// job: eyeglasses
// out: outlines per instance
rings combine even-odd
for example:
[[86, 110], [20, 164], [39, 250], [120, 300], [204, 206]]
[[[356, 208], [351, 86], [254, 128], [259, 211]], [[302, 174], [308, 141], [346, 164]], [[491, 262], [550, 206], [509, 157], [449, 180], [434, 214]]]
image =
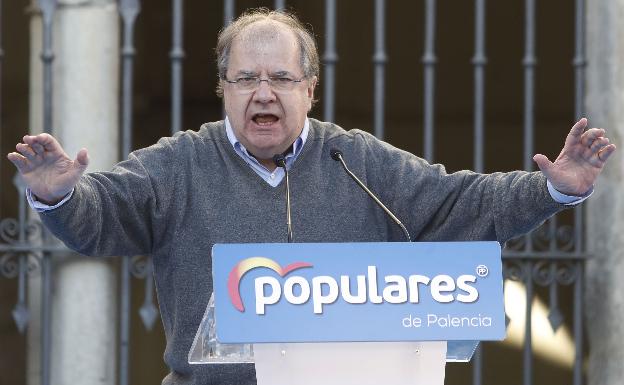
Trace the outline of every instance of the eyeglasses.
[[240, 77], [234, 80], [229, 80], [224, 77], [223, 80], [232, 85], [239, 91], [244, 92], [251, 92], [257, 90], [259, 87], [261, 82], [266, 81], [269, 86], [275, 91], [280, 91], [285, 92], [294, 90], [295, 84], [302, 82], [305, 78], [297, 79], [292, 79], [288, 77], [276, 76], [271, 76], [265, 79], [255, 76], [247, 76], [245, 77]]

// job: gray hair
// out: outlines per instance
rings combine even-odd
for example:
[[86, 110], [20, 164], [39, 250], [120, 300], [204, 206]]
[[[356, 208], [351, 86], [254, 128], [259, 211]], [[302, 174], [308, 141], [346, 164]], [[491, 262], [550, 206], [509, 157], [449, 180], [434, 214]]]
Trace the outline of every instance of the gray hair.
[[[234, 39], [240, 35], [245, 28], [257, 22], [266, 21], [272, 21], [280, 23], [284, 25], [294, 33], [300, 49], [300, 64], [305, 78], [319, 77], [319, 57], [315, 40], [313, 35], [295, 15], [281, 10], [280, 11], [270, 10], [266, 8], [259, 8], [246, 11], [219, 33], [216, 49], [217, 61], [217, 66], [219, 79], [224, 79], [228, 66], [230, 50]], [[218, 82], [216, 93], [219, 97], [223, 97], [223, 90], [220, 82]]]

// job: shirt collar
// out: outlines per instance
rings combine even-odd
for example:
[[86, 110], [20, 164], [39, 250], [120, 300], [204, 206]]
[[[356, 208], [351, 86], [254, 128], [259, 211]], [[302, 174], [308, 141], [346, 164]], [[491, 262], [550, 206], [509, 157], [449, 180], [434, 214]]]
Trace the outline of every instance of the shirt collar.
[[[297, 137], [292, 146], [292, 153], [286, 154], [286, 158], [296, 158], [300, 153], [306, 141], [308, 135], [309, 129], [309, 119], [306, 117], [303, 128], [300, 135]], [[229, 141], [235, 150], [242, 152], [246, 157], [252, 157], [245, 147], [243, 145], [237, 138], [229, 121], [229, 119], [226, 115], [225, 122], [226, 134]]]

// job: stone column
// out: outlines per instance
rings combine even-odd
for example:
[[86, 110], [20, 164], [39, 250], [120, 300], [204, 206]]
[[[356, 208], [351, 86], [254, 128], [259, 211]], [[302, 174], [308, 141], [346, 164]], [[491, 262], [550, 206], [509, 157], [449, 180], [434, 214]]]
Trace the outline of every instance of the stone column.
[[588, 63], [587, 76], [586, 111], [591, 126], [605, 128], [610, 139], [619, 147], [597, 183], [595, 191], [587, 205], [587, 246], [592, 258], [588, 261], [586, 275], [586, 329], [588, 336], [590, 353], [588, 379], [589, 385], [621, 385], [624, 375], [624, 310], [624, 268], [624, 25], [621, 21], [624, 14], [624, 0], [605, 0], [601, 1], [586, 1], [587, 11], [587, 31], [586, 42]]
[[[84, 146], [88, 149], [91, 162], [88, 171], [109, 169], [118, 159], [119, 21], [116, 0], [58, 0], [58, 8], [55, 15], [53, 37], [55, 58], [54, 62], [53, 101], [54, 134], [71, 158]], [[117, 337], [117, 304], [116, 265], [112, 259], [94, 259], [71, 254], [54, 257], [53, 264], [51, 378], [51, 384], [112, 385], [116, 383]], [[31, 27], [31, 131], [40, 133], [42, 124], [42, 65], [39, 59], [41, 48], [41, 22], [39, 13], [34, 12]], [[40, 318], [34, 316], [29, 327], [29, 352], [27, 381], [29, 385], [40, 384], [40, 342], [39, 338]], [[30, 285], [31, 309], [38, 314], [41, 300], [39, 278], [33, 278]]]

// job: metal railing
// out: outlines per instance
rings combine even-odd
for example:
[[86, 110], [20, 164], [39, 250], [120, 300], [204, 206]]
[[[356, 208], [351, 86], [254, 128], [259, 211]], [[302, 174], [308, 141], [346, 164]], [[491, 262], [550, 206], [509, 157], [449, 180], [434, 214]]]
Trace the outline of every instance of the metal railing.
[[[533, 233], [509, 243], [504, 252], [504, 271], [506, 279], [522, 282], [526, 289], [526, 320], [523, 350], [523, 385], [533, 384], [534, 375], [531, 315], [536, 286], [548, 288], [550, 319], [554, 331], [564, 323], [560, 306], [560, 288], [567, 285], [573, 288], [572, 326], [576, 352], [573, 369], [573, 385], [583, 384], [583, 300], [583, 277], [586, 254], [583, 241], [583, 214], [580, 208], [574, 210], [573, 219], [564, 223], [555, 217]], [[0, 220], [0, 278], [17, 280], [18, 294], [12, 315], [19, 332], [24, 333], [30, 317], [26, 301], [28, 276], [41, 275], [42, 281], [41, 384], [50, 384], [51, 265], [53, 254], [67, 250], [51, 238], [38, 220], [29, 215], [20, 178], [15, 176], [14, 183], [19, 192], [17, 218], [5, 218]], [[154, 304], [151, 260], [145, 257], [122, 257], [120, 283], [118, 384], [128, 385], [130, 354], [130, 294], [132, 277], [144, 280], [145, 298], [139, 313], [147, 330], [154, 325], [158, 313]], [[485, 75], [487, 60], [485, 43], [486, 33], [486, 0], [474, 0], [474, 53], [472, 59], [474, 82], [473, 128], [474, 132], [474, 170], [484, 172], [485, 126]], [[120, 151], [124, 158], [132, 149], [133, 75], [135, 54], [134, 35], [135, 23], [141, 11], [141, 2], [137, 0], [119, 0], [119, 9], [123, 31], [121, 58], [122, 66], [121, 86], [122, 136]], [[436, 31], [437, 27], [436, 0], [424, 0], [424, 51], [421, 59], [424, 83], [423, 128], [423, 157], [431, 162], [435, 159], [434, 146], [435, 118]], [[529, 170], [533, 167], [531, 157], [534, 145], [535, 107], [535, 37], [536, 15], [535, 0], [525, 0], [525, 49], [522, 63], [524, 70], [524, 168]], [[386, 50], [386, 0], [374, 0], [374, 49], [372, 60], [374, 67], [374, 107], [373, 126], [375, 135], [383, 139], [385, 124], [385, 74], [388, 57]], [[178, 131], [182, 128], [182, 79], [185, 54], [183, 43], [183, 0], [172, 0], [172, 44], [169, 56], [171, 63], [171, 133]], [[324, 81], [324, 119], [334, 121], [336, 113], [336, 66], [340, 63], [336, 43], [337, 26], [336, 0], [325, 0]], [[52, 40], [54, 15], [57, 5], [56, 0], [39, 0], [43, 26], [43, 48], [42, 52], [44, 96], [43, 101], [44, 131], [52, 134], [52, 82], [54, 59]], [[583, 106], [585, 54], [584, 47], [584, 0], [575, 0], [575, 52], [573, 60], [575, 75], [575, 118], [582, 116]], [[481, 347], [472, 362], [474, 385], [483, 384], [483, 363], [493, 358], [484, 356]], [[224, 0], [223, 5], [223, 22], [227, 25], [235, 16], [235, 0]], [[3, 52], [0, 46], [0, 83], [2, 79]], [[284, 1], [275, 0], [275, 8], [281, 9], [286, 6]]]

